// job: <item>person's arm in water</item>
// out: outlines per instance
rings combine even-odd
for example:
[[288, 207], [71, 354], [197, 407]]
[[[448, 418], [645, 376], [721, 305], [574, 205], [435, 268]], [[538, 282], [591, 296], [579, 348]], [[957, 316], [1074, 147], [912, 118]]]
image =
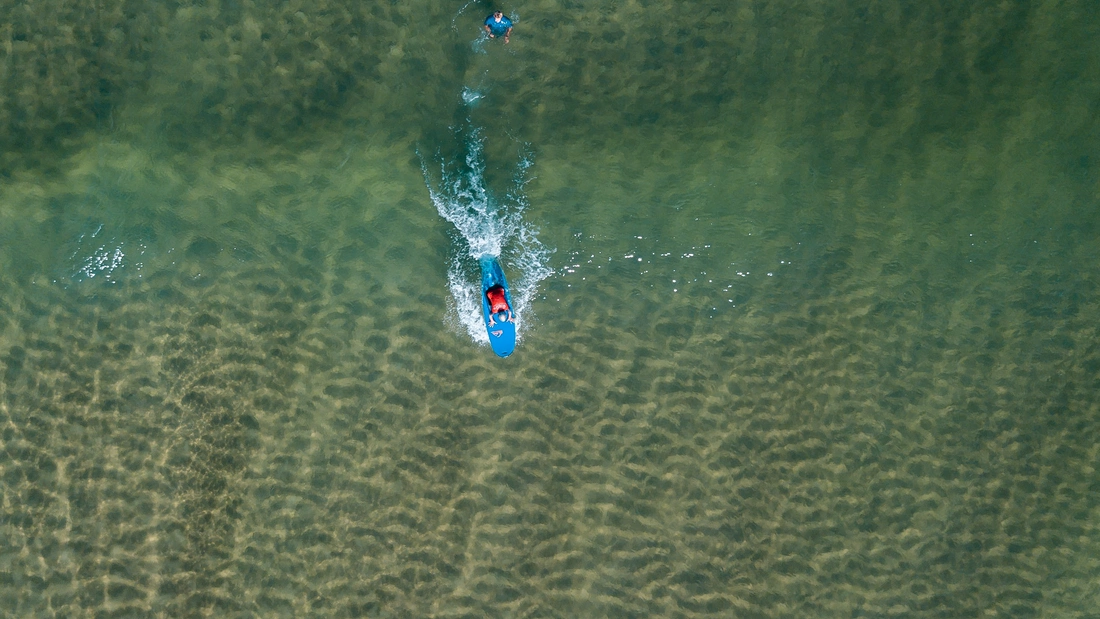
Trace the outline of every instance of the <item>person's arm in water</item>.
[[504, 42], [506, 45], [509, 41], [511, 33], [513, 29], [510, 25], [504, 35]]

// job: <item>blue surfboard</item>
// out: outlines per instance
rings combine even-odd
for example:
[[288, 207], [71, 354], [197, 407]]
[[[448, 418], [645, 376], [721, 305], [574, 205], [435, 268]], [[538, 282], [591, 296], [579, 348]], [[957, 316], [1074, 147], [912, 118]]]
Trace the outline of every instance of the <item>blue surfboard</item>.
[[[481, 270], [483, 315], [491, 346], [494, 352], [501, 357], [507, 357], [514, 351], [516, 342], [516, 333], [514, 319], [515, 311], [506, 279], [497, 257], [485, 255], [478, 259]], [[506, 301], [512, 310], [513, 320], [500, 320], [507, 317], [502, 313], [494, 317], [490, 315], [491, 306], [487, 294], [490, 288], [497, 285], [503, 288]]]

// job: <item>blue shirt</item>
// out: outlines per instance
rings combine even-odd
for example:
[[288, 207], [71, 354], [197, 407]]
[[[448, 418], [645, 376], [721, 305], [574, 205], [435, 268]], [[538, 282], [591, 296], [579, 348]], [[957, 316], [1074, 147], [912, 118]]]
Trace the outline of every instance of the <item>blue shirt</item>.
[[485, 20], [485, 24], [494, 36], [504, 36], [511, 27], [512, 29], [512, 21], [506, 16], [502, 16], [499, 22], [496, 21], [493, 15], [489, 15]]

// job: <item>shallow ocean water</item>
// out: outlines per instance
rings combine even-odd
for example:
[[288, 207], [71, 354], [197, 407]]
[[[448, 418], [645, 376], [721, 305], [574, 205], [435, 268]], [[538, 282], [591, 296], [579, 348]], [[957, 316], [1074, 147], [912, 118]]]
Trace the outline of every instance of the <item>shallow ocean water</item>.
[[[486, 3], [165, 4], [140, 12], [103, 8], [84, 31], [70, 12], [37, 18], [48, 45], [12, 26], [5, 67], [46, 67], [22, 79], [23, 99], [2, 99], [5, 126], [29, 133], [52, 117], [86, 122], [59, 142], [31, 139], [19, 165], [6, 155], [0, 201], [0, 606], [15, 616], [377, 616], [1094, 617], [1100, 605], [1100, 351], [1098, 347], [1100, 27], [1089, 2], [839, 5], [545, 1], [504, 7], [518, 22], [510, 45], [477, 40]], [[504, 239], [503, 266], [516, 281], [538, 270], [516, 355], [501, 361], [467, 332], [453, 288], [470, 243], [434, 206], [424, 167], [463, 161], [472, 149], [467, 126], [484, 131], [482, 187], [546, 250], [525, 264], [519, 236]], [[87, 64], [66, 60], [93, 53], [111, 99], [83, 118]]]

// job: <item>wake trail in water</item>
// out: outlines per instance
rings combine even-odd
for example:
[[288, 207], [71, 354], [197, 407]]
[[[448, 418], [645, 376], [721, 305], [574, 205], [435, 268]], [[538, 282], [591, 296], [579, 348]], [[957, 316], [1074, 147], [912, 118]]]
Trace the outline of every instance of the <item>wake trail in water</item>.
[[[548, 266], [550, 251], [537, 238], [537, 229], [526, 222], [522, 215], [528, 204], [524, 190], [533, 161], [529, 152], [525, 152], [516, 164], [509, 189], [502, 200], [497, 200], [487, 188], [485, 180], [484, 134], [469, 122], [462, 138], [465, 155], [449, 161], [437, 152], [438, 175], [434, 176], [427, 159], [421, 154], [421, 166], [431, 199], [439, 214], [454, 226], [456, 241], [455, 252], [448, 270], [448, 282], [452, 297], [447, 320], [455, 330], [464, 331], [478, 344], [489, 344], [482, 316], [479, 257], [488, 255], [501, 258], [509, 278], [518, 339], [522, 339], [524, 327], [533, 316], [531, 305], [539, 283], [554, 272]], [[464, 101], [470, 105], [469, 93], [464, 92]]]

